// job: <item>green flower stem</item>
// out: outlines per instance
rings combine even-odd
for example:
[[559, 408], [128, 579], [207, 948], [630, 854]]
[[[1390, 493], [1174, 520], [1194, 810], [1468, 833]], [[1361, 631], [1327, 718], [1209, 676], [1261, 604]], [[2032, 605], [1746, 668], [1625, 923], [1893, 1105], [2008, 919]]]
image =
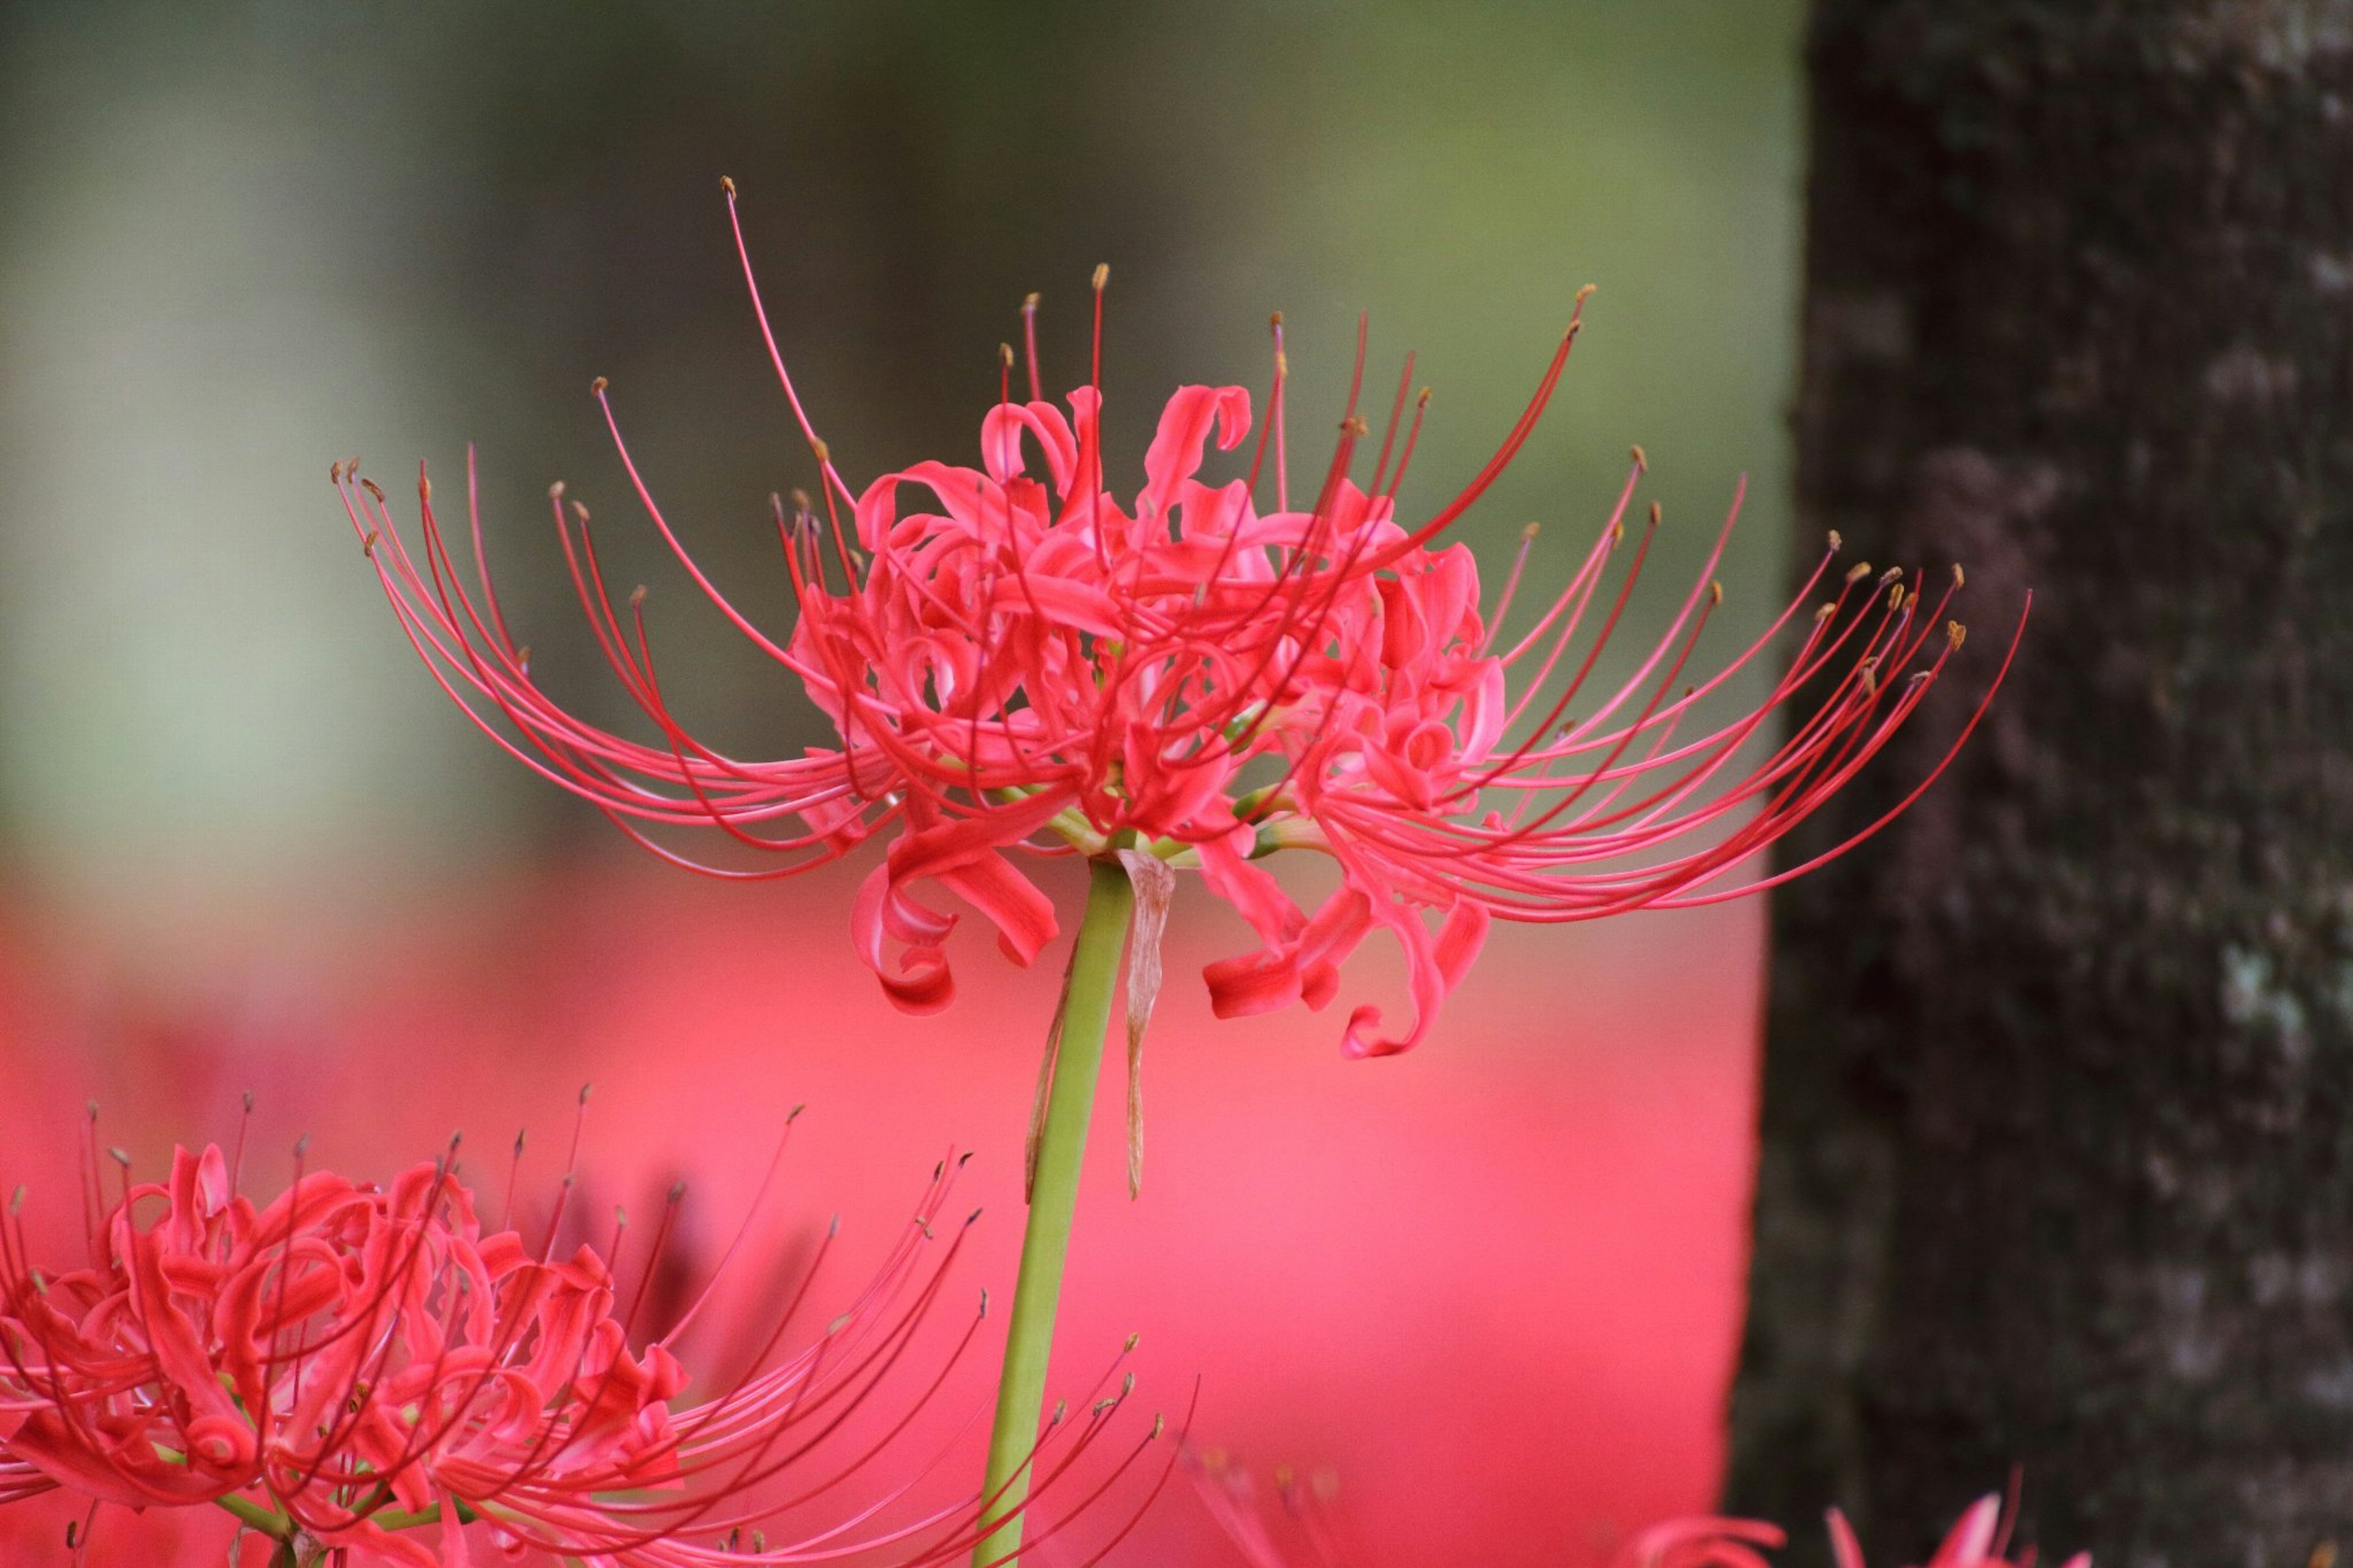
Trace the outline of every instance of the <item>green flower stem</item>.
[[248, 1527], [278, 1539], [290, 1539], [297, 1529], [292, 1521], [284, 1515], [242, 1497], [228, 1494], [215, 1500], [218, 1506], [229, 1512]]
[[[1042, 1407], [1059, 1299], [1074, 1215], [1079, 1181], [1117, 980], [1135, 897], [1126, 874], [1115, 859], [1092, 860], [1087, 906], [1075, 940], [1049, 1103], [1042, 1126], [984, 1484], [985, 1518], [1001, 1518], [1026, 1500], [1031, 1479], [1027, 1466], [1040, 1438]], [[979, 1542], [973, 1561], [976, 1568], [1010, 1560], [1021, 1542], [1023, 1520], [1014, 1516]]]

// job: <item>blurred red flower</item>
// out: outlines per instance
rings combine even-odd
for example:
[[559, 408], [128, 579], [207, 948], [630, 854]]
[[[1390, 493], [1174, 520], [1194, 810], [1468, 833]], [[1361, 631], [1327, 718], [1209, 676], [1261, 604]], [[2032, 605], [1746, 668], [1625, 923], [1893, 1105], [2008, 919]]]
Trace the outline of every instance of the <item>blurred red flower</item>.
[[[1221, 1451], [1187, 1448], [1182, 1458], [1195, 1493], [1247, 1568], [1344, 1568], [1396, 1560], [1346, 1537], [1344, 1510], [1334, 1504], [1338, 1487], [1328, 1470], [1304, 1483], [1289, 1466], [1275, 1468], [1267, 1486], [1250, 1468], [1231, 1462]], [[1784, 1546], [1787, 1534], [1767, 1521], [1693, 1513], [1662, 1520], [1627, 1537], [1608, 1557], [1609, 1568], [1769, 1568], [1761, 1550]], [[2036, 1554], [2030, 1547], [2012, 1563], [2008, 1554], [2014, 1511], [1999, 1494], [1989, 1494], [1963, 1512], [1933, 1554], [1926, 1568], [2032, 1568]], [[1841, 1511], [1832, 1508], [1826, 1520], [1837, 1568], [1867, 1568], [1856, 1536]], [[2063, 1568], [2090, 1568], [2091, 1556], [2085, 1552], [2069, 1559]]]

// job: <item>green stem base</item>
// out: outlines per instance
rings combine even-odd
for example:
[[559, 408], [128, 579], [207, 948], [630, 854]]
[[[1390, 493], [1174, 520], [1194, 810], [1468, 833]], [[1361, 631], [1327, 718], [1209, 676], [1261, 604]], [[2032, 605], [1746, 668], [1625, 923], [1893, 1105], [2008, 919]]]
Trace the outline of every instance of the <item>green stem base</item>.
[[1041, 1414], [1054, 1330], [1087, 1135], [1098, 1084], [1113, 999], [1134, 902], [1130, 879], [1116, 860], [1092, 860], [1087, 904], [1075, 942], [1049, 1102], [1042, 1125], [984, 1483], [982, 1520], [1005, 1520], [975, 1547], [974, 1568], [1012, 1563], [1021, 1543], [1023, 1518], [1008, 1514], [1026, 1500], [1031, 1479], [1030, 1462], [1042, 1436]]

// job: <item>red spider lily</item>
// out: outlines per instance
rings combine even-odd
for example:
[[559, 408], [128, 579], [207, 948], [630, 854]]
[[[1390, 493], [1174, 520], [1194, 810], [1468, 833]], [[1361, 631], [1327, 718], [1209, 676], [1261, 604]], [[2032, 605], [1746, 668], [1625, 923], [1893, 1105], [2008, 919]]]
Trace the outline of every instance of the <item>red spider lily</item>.
[[[2010, 1555], [2009, 1541], [2015, 1522], [2015, 1495], [2008, 1502], [1999, 1494], [1987, 1494], [1971, 1506], [1953, 1526], [1931, 1557], [1926, 1568], [2032, 1568], [2037, 1553], [2030, 1545], [2013, 1559]], [[1834, 1509], [1829, 1511], [1828, 1521], [1837, 1568], [1866, 1568], [1859, 1542], [1842, 1513]], [[2079, 1552], [2066, 1561], [2063, 1568], [2091, 1568], [2090, 1552]]]
[[[979, 468], [924, 461], [853, 490], [833, 465], [787, 374], [754, 283], [751, 297], [781, 385], [822, 472], [822, 503], [776, 504], [776, 527], [801, 616], [790, 635], [772, 637], [738, 611], [687, 555], [623, 442], [605, 382], [594, 388], [638, 500], [721, 614], [803, 683], [839, 742], [776, 761], [733, 758], [694, 740], [666, 703], [636, 595], [625, 622], [596, 560], [586, 510], [550, 492], [565, 561], [605, 655], [659, 738], [648, 744], [586, 724], [539, 689], [493, 596], [468, 469], [476, 587], [460, 573], [419, 471], [420, 548], [411, 552], [374, 483], [336, 464], [338, 493], [404, 628], [444, 689], [503, 747], [648, 843], [646, 826], [712, 826], [774, 865], [700, 868], [723, 877], [786, 876], [892, 834], [852, 911], [855, 945], [896, 1005], [918, 1013], [946, 1005], [954, 991], [943, 944], [955, 919], [915, 897], [934, 881], [987, 915], [1009, 957], [1027, 964], [1057, 932], [1052, 905], [1005, 854], [1145, 853], [1201, 878], [1254, 927], [1261, 947], [1205, 973], [1224, 1016], [1333, 999], [1339, 963], [1376, 928], [1389, 931], [1408, 955], [1413, 1024], [1385, 1037], [1378, 1008], [1356, 1007], [1343, 1037], [1351, 1055], [1384, 1055], [1418, 1043], [1496, 918], [1550, 922], [1717, 901], [1775, 884], [1869, 837], [1887, 818], [1803, 865], [1742, 880], [1742, 868], [1852, 779], [1917, 708], [1963, 636], [1942, 614], [1960, 574], [1928, 605], [1918, 576], [1857, 566], [1808, 621], [1838, 541], [1767, 633], [1704, 679], [1686, 671], [1721, 590], [1713, 578], [1732, 520], [1655, 646], [1615, 689], [1588, 691], [1651, 542], [1645, 528], [1616, 587], [1606, 590], [1643, 465], [1640, 450], [1614, 508], [1566, 586], [1523, 637], [1496, 646], [1527, 552], [1491, 610], [1468, 546], [1439, 542], [1529, 438], [1577, 336], [1584, 296], [1525, 410], [1489, 462], [1447, 503], [1409, 530], [1396, 506], [1428, 395], [1404, 429], [1410, 358], [1367, 482], [1357, 484], [1363, 349], [1337, 444], [1305, 509], [1291, 505], [1280, 317], [1270, 410], [1245, 474], [1216, 483], [1199, 477], [1208, 446], [1240, 446], [1252, 422], [1244, 387], [1182, 386], [1165, 405], [1132, 500], [1105, 489], [1101, 447], [1103, 269], [1095, 275], [1093, 375], [1059, 407], [1038, 386], [1033, 301], [1024, 310], [1029, 396], [1016, 401], [1008, 346], [999, 402], [982, 420]], [[1796, 622], [1803, 641], [1760, 705], [1727, 723], [1701, 721], [1712, 697]], [[1321, 908], [1303, 911], [1257, 860], [1283, 847], [1324, 851], [1344, 875]], [[1776, 741], [1774, 714], [1810, 691], [1813, 710]], [[1271, 433], [1274, 510], [1256, 510]]]
[[[125, 1159], [121, 1197], [90, 1229], [88, 1265], [55, 1272], [29, 1263], [20, 1220], [0, 1230], [0, 1502], [58, 1489], [132, 1509], [217, 1503], [278, 1541], [274, 1562], [307, 1565], [340, 1552], [417, 1568], [464, 1568], [471, 1523], [506, 1557], [543, 1554], [617, 1568], [856, 1560], [928, 1564], [956, 1559], [1002, 1521], [991, 1499], [928, 1504], [913, 1497], [944, 1456], [889, 1458], [978, 1330], [977, 1314], [907, 1410], [876, 1421], [875, 1392], [910, 1356], [965, 1234], [935, 1241], [957, 1163], [944, 1162], [874, 1279], [811, 1344], [781, 1354], [814, 1265], [731, 1385], [694, 1404], [681, 1400], [691, 1378], [671, 1347], [712, 1297], [709, 1285], [659, 1337], [644, 1336], [639, 1321], [678, 1213], [675, 1190], [636, 1287], [624, 1292], [612, 1268], [621, 1241], [557, 1256], [563, 1197], [536, 1247], [513, 1229], [486, 1227], [450, 1157], [414, 1166], [383, 1188], [311, 1171], [263, 1207], [237, 1194], [232, 1163], [217, 1147], [176, 1151], [167, 1181], [133, 1184]], [[1039, 1492], [1080, 1489], [1072, 1466], [1102, 1439], [1132, 1387], [1131, 1377], [1073, 1422], [1056, 1424], [1032, 1457]], [[94, 1157], [83, 1196], [97, 1197]]]
[[[1327, 1568], [1366, 1561], [1362, 1550], [1343, 1547], [1332, 1501], [1335, 1489], [1327, 1476], [1305, 1487], [1287, 1467], [1274, 1472], [1271, 1504], [1251, 1472], [1214, 1451], [1199, 1453], [1187, 1447], [1183, 1456], [1199, 1498], [1249, 1568], [1297, 1568], [1302, 1562]], [[1711, 1515], [1691, 1515], [1660, 1521], [1628, 1538], [1610, 1557], [1610, 1568], [1769, 1568], [1760, 1549], [1777, 1549], [1787, 1542], [1783, 1530], [1764, 1521]], [[1964, 1512], [1932, 1556], [1926, 1568], [2032, 1568], [2037, 1554], [2030, 1546], [2013, 1561], [2007, 1554], [2016, 1510], [1998, 1494], [1988, 1494]], [[1841, 1511], [1832, 1508], [1826, 1518], [1837, 1568], [1867, 1568], [1856, 1538]], [[2063, 1568], [2090, 1568], [2091, 1555], [2084, 1552], [2068, 1560]]]

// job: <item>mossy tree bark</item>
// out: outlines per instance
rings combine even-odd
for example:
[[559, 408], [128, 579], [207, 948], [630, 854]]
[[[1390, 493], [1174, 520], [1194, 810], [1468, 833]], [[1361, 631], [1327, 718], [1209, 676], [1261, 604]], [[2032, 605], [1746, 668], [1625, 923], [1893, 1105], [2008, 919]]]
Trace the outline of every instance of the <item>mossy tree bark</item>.
[[[1876, 563], [1966, 563], [1978, 654], [2032, 585], [2036, 609], [2015, 679], [1956, 770], [1895, 831], [1783, 894], [1778, 908], [1752, 1302], [1735, 1411], [1729, 1505], [1806, 1525], [1832, 1501], [1854, 1513], [1876, 1560], [1917, 1562], [1941, 1523], [2023, 1466], [2029, 1538], [2112, 1564], [2296, 1565], [2353, 1518], [2353, 0], [1817, 0], [1810, 43], [1813, 138], [1799, 480], [1801, 516]], [[1969, 694], [1949, 680], [1910, 745], [1915, 764], [1951, 734]], [[1817, 826], [1818, 845], [1876, 815], [1902, 765]]]

